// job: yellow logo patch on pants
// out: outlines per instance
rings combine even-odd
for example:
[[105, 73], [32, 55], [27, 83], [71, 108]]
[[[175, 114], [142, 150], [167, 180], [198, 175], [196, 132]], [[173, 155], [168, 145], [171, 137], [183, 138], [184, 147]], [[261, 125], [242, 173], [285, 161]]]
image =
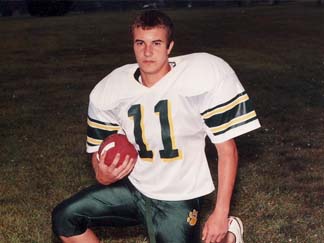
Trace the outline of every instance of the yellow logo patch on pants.
[[189, 216], [187, 218], [187, 222], [190, 223], [188, 224], [192, 226], [196, 225], [197, 221], [198, 211], [194, 209], [193, 211], [189, 212]]

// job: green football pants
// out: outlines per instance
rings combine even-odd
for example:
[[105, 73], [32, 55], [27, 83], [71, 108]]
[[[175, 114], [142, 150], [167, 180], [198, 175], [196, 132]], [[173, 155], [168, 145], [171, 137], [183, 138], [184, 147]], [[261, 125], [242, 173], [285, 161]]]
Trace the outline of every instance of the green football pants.
[[61, 203], [53, 210], [52, 217], [52, 224], [54, 233], [59, 236], [64, 236], [68, 237], [81, 234], [85, 232], [87, 228], [99, 226], [128, 226], [141, 224], [145, 225], [150, 239], [150, 243], [196, 243], [200, 242], [200, 228], [199, 215], [202, 198], [180, 201], [163, 201], [148, 198], [142, 194], [126, 179], [108, 186], [97, 184], [83, 190]]

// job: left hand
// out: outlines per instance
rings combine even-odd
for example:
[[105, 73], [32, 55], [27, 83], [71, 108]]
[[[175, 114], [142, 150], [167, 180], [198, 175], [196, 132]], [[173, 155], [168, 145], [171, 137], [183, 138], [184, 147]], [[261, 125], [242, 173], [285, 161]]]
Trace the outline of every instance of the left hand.
[[218, 243], [222, 242], [228, 231], [228, 218], [227, 216], [223, 216], [214, 212], [209, 216], [209, 217], [205, 224], [203, 229], [202, 240], [206, 243]]

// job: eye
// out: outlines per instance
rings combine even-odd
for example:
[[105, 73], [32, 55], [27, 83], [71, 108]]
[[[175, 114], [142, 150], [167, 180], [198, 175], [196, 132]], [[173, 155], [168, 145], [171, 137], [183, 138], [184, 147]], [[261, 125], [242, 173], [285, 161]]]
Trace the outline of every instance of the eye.
[[142, 41], [135, 41], [135, 45], [137, 46], [141, 46], [145, 43]]
[[160, 46], [162, 43], [159, 41], [155, 41], [157, 42], [153, 42], [154, 46]]

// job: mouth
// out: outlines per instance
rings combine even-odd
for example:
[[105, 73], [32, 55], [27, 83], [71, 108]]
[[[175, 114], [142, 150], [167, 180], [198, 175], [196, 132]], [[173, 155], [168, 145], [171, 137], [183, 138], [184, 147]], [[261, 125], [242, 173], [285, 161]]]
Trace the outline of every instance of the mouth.
[[146, 64], [150, 64], [155, 62], [152, 60], [144, 60], [143, 63]]

